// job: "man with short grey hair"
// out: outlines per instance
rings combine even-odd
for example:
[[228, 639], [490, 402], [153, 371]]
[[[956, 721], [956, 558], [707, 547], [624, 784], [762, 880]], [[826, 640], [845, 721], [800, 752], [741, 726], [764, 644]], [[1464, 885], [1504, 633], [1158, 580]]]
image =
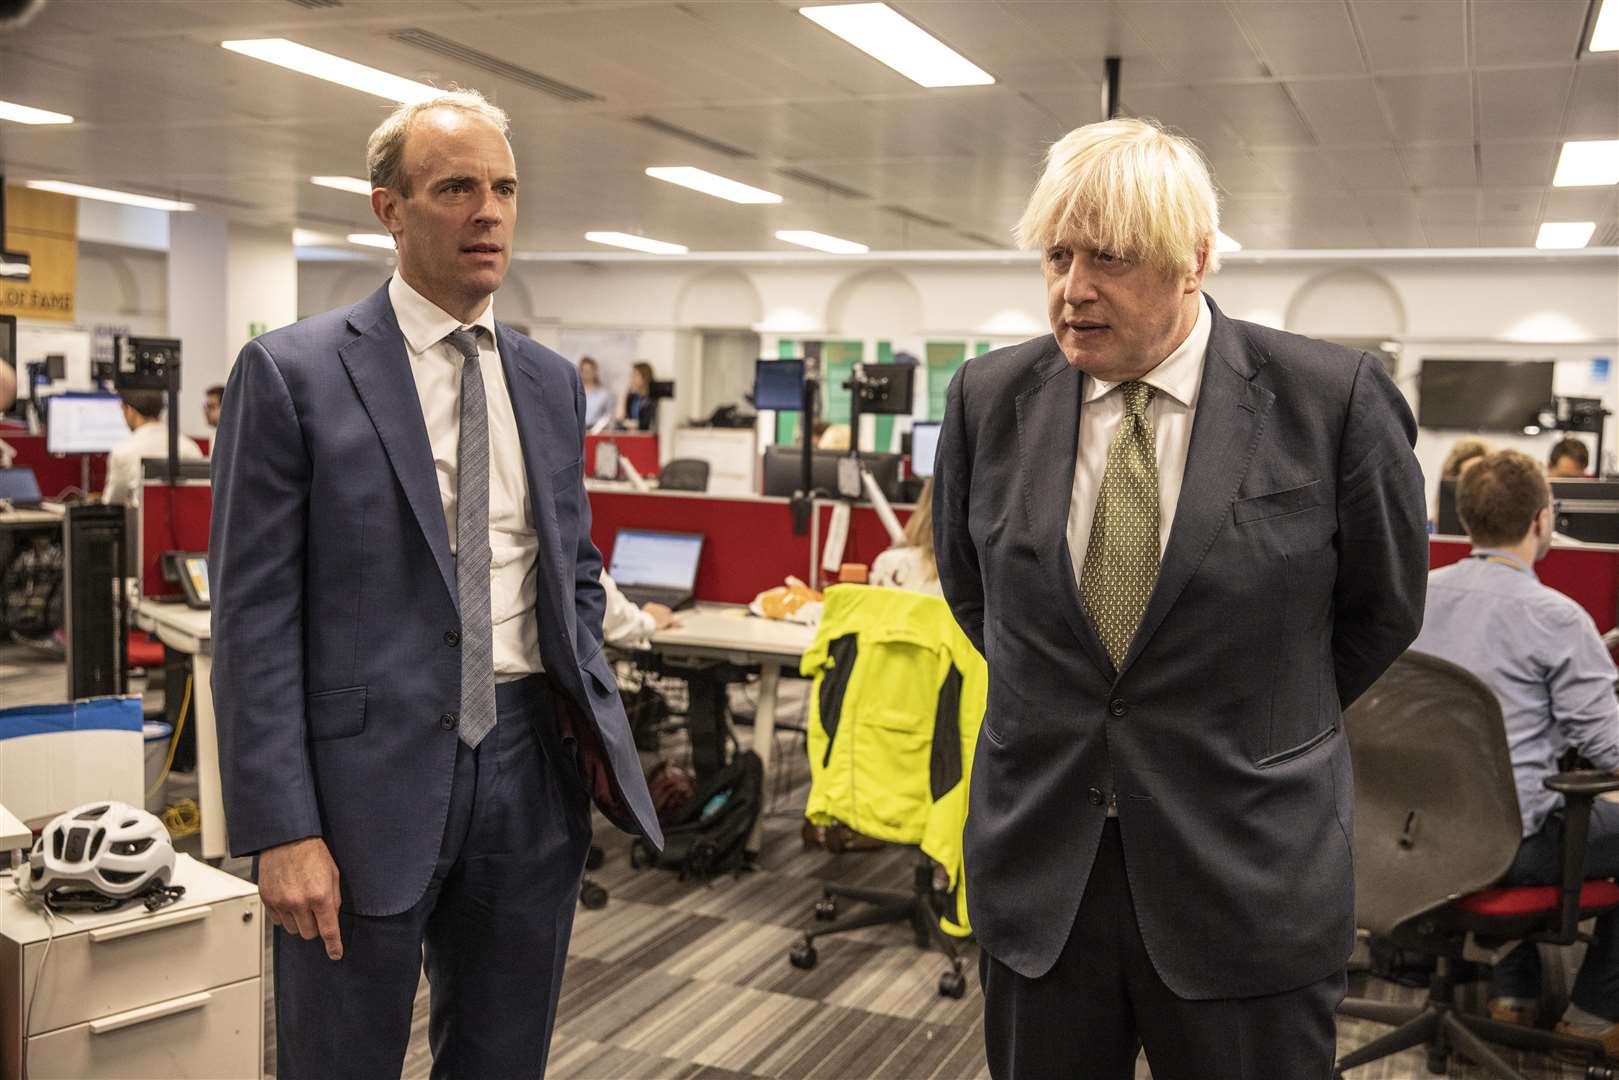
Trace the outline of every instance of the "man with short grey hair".
[[400, 107], [371, 138], [372, 210], [397, 242], [398, 271], [362, 302], [258, 337], [242, 349], [229, 379], [215, 452], [212, 538], [214, 685], [230, 849], [256, 858], [259, 888], [275, 934], [277, 1072], [281, 1077], [399, 1076], [409, 1040], [413, 999], [424, 965], [431, 988], [429, 1027], [434, 1077], [529, 1077], [543, 1074], [590, 830], [591, 797], [617, 826], [662, 841], [602, 641], [603, 592], [582, 474], [584, 395], [572, 364], [494, 319], [493, 300], [510, 263], [519, 185], [504, 113], [469, 91]]
[[935, 553], [942, 589], [964, 631], [987, 657], [991, 690], [974, 765], [964, 846], [969, 914], [982, 950], [989, 1068], [998, 1080], [1061, 1076], [1128, 1080], [1143, 1046], [1156, 1080], [1327, 1080], [1333, 1068], [1334, 1022], [1354, 933], [1351, 851], [1353, 788], [1340, 714], [1410, 642], [1421, 622], [1426, 556], [1425, 514], [1412, 415], [1379, 362], [1366, 354], [1227, 318], [1200, 287], [1217, 260], [1218, 205], [1206, 167], [1193, 145], [1141, 120], [1116, 120], [1076, 129], [1053, 146], [1018, 235], [1041, 252], [1052, 334], [968, 361], [949, 388], [934, 476]]

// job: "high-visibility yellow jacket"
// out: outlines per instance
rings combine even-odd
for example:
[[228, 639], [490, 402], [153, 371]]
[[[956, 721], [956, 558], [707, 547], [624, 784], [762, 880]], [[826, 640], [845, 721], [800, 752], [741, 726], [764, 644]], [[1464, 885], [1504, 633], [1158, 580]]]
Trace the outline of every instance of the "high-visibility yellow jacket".
[[916, 845], [948, 872], [953, 910], [940, 921], [946, 932], [969, 934], [962, 870], [962, 840], [973, 754], [986, 705], [988, 666], [960, 629], [943, 599], [908, 591], [857, 585], [840, 585], [828, 590], [816, 640], [802, 658], [800, 673], [813, 679], [807, 737], [812, 784], [806, 815], [816, 825], [842, 822], [861, 834], [890, 842]]

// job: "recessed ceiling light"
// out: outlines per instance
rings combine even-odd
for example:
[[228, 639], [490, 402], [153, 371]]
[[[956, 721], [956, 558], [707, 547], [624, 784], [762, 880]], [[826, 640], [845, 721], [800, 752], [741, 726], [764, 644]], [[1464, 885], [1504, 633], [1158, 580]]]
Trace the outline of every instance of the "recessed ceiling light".
[[117, 203], [151, 209], [177, 212], [194, 211], [197, 207], [192, 203], [172, 200], [66, 182], [42, 180], [26, 181], [26, 187], [38, 190], [50, 191], [92, 200]]
[[1545, 222], [1540, 227], [1535, 246], [1539, 249], [1573, 249], [1584, 248], [1588, 243], [1595, 230], [1595, 222]]
[[1609, 185], [1619, 183], [1619, 140], [1582, 140], [1564, 142], [1552, 183], [1557, 187]]
[[228, 50], [373, 95], [398, 102], [421, 101], [444, 92], [436, 88], [280, 38], [222, 41], [221, 46]]
[[774, 204], [783, 202], [783, 198], [778, 194], [755, 187], [694, 167], [684, 166], [680, 167], [648, 167], [645, 175], [740, 204]]
[[1217, 229], [1217, 236], [1216, 251], [1221, 253], [1241, 251], [1243, 246], [1237, 241], [1223, 232]]
[[584, 234], [587, 240], [595, 243], [626, 248], [653, 254], [685, 254], [689, 249], [685, 246], [616, 231], [591, 231]]
[[325, 187], [370, 197], [373, 187], [369, 181], [361, 178], [346, 176], [313, 176], [309, 178], [313, 184]]
[[1619, 50], [1619, 3], [1614, 0], [1604, 0], [1594, 23], [1587, 52], [1599, 52]]
[[809, 230], [781, 230], [774, 233], [777, 239], [797, 245], [825, 252], [837, 254], [863, 254], [869, 251], [868, 245]]
[[340, 243], [339, 238], [334, 235], [314, 230], [299, 228], [294, 228], [292, 232], [292, 242], [295, 247], [332, 246]]
[[361, 233], [351, 233], [346, 236], [346, 240], [350, 243], [362, 246], [391, 250], [396, 247], [392, 236], [387, 234]]
[[937, 87], [994, 84], [993, 77], [884, 3], [859, 3], [799, 8], [801, 14], [910, 79], [925, 87]]
[[73, 116], [0, 100], [0, 119], [20, 123], [34, 125], [55, 125], [74, 123]]

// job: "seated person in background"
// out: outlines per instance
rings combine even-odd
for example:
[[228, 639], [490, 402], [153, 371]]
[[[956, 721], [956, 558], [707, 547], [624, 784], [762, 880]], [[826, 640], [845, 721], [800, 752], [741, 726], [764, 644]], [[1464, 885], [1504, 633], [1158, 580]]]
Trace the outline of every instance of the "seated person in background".
[[1588, 475], [1590, 467], [1590, 458], [1589, 451], [1584, 443], [1578, 439], [1571, 436], [1562, 439], [1553, 445], [1549, 455], [1549, 475], [1556, 479], [1566, 479], [1583, 478]]
[[8, 411], [15, 405], [17, 390], [17, 379], [16, 372], [10, 363], [0, 360], [0, 414]]
[[818, 434], [815, 448], [819, 450], [844, 451], [849, 450], [851, 445], [851, 429], [849, 424], [843, 423], [830, 423]]
[[623, 419], [628, 430], [651, 431], [655, 428], [656, 401], [652, 396], [654, 373], [651, 364], [641, 361], [634, 364], [631, 372], [629, 389], [626, 395]]
[[1473, 438], [1465, 438], [1454, 443], [1441, 468], [1441, 480], [1457, 479], [1477, 461], [1490, 453], [1488, 445], [1481, 440]]
[[906, 543], [886, 550], [877, 556], [872, 565], [870, 579], [872, 585], [899, 588], [943, 597], [934, 556], [932, 519], [933, 481], [929, 476], [905, 527]]
[[580, 359], [578, 366], [585, 397], [585, 426], [587, 431], [594, 430], [597, 424], [610, 416], [612, 405], [612, 393], [600, 381], [598, 364], [591, 356], [585, 356]]
[[221, 385], [212, 385], [205, 392], [205, 397], [203, 405], [204, 419], [210, 429], [217, 429], [219, 423], [225, 386]]
[[[1411, 648], [1454, 662], [1486, 682], [1500, 701], [1523, 820], [1523, 841], [1504, 885], [1558, 885], [1563, 825], [1562, 797], [1542, 786], [1565, 748], [1573, 747], [1596, 768], [1619, 771], [1619, 699], [1615, 698], [1616, 670], [1591, 618], [1574, 600], [1540, 583], [1532, 567], [1550, 548], [1553, 522], [1549, 485], [1539, 464], [1520, 452], [1504, 451], [1484, 456], [1465, 472], [1458, 484], [1457, 510], [1474, 548], [1465, 560], [1430, 574], [1424, 627]], [[1599, 917], [1558, 1031], [1603, 1041], [1610, 1058], [1619, 1055], [1619, 911]], [[1541, 965], [1536, 945], [1522, 944], [1495, 967], [1490, 1012], [1497, 1020], [1531, 1024], [1540, 989]], [[1598, 799], [1593, 805], [1584, 866], [1586, 878], [1619, 877], [1619, 803]]]
[[604, 569], [599, 578], [607, 596], [603, 619], [603, 641], [605, 645], [629, 649], [646, 648], [652, 634], [674, 623], [674, 613], [665, 605], [649, 603], [639, 608], [622, 593]]
[[[131, 506], [138, 505], [142, 483], [142, 459], [147, 458], [168, 458], [168, 430], [163, 421], [165, 393], [158, 390], [126, 390], [120, 392], [123, 416], [132, 433], [108, 453], [107, 477], [102, 499], [103, 504], [120, 503]], [[181, 460], [199, 460], [205, 458], [198, 444], [182, 434], [178, 441], [178, 453]]]

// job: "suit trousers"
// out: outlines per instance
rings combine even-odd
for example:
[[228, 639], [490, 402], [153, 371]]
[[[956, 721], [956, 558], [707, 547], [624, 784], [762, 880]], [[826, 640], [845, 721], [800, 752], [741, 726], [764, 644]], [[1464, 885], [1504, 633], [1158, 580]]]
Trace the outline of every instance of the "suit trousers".
[[1295, 990], [1260, 997], [1204, 1000], [1181, 999], [1159, 978], [1141, 938], [1130, 893], [1117, 819], [1108, 819], [1071, 934], [1052, 971], [1038, 978], [1024, 977], [982, 951], [980, 969], [985, 997], [985, 1039], [990, 1072], [998, 1080], [1032, 1080], [1058, 1076], [1084, 1080], [1132, 1080], [1138, 1053], [1144, 1048], [1154, 1080], [1330, 1080], [1335, 1054], [1335, 1011], [1347, 988], [1343, 971]]
[[[552, 693], [540, 676], [497, 686], [497, 725], [475, 750], [456, 739], [457, 756], [441, 850], [425, 893], [413, 907], [397, 915], [374, 917], [339, 911], [344, 958], [329, 961], [322, 942], [274, 931], [278, 1076], [284, 1078], [398, 1078], [410, 1038], [413, 1002], [423, 967], [430, 985], [429, 1032], [434, 1078], [462, 1077], [483, 1080], [543, 1076], [590, 833], [589, 804], [557, 738]], [[391, 807], [376, 807], [377, 828], [418, 827], [418, 822], [390, 820]]]

